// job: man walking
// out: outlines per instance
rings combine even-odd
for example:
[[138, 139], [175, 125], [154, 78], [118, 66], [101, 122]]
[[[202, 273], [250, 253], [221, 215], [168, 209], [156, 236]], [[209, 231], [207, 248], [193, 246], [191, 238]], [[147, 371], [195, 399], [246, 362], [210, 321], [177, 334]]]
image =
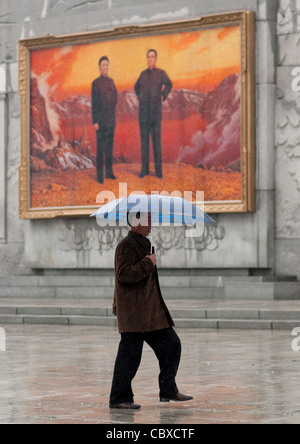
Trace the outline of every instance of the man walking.
[[109, 67], [109, 58], [105, 56], [100, 59], [99, 63], [100, 77], [95, 80], [92, 85], [92, 117], [94, 127], [97, 132], [97, 179], [99, 183], [103, 184], [104, 178], [103, 170], [104, 168], [104, 157], [105, 159], [105, 166], [106, 178], [113, 179], [117, 179], [114, 175], [112, 166], [113, 162], [113, 146], [116, 121], [116, 108], [118, 100], [118, 94], [113, 80], [108, 77]]
[[187, 401], [194, 398], [179, 393], [175, 380], [181, 357], [181, 345], [180, 340], [173, 328], [174, 323], [163, 299], [160, 288], [156, 266], [156, 255], [150, 252], [151, 246], [150, 242], [146, 237], [151, 233], [151, 215], [145, 215], [134, 225], [126, 238], [121, 241], [117, 248], [115, 258], [115, 292], [113, 310], [118, 319], [118, 324], [121, 340], [115, 364], [110, 400], [110, 408], [127, 409], [139, 409], [140, 405], [134, 403], [134, 395], [132, 389], [132, 382], [140, 365], [144, 341], [146, 341], [153, 350], [159, 362], [160, 368], [159, 382], [161, 402], [178, 401]]
[[151, 48], [147, 54], [148, 69], [142, 72], [135, 86], [135, 91], [139, 101], [139, 119], [141, 139], [142, 161], [142, 170], [139, 177], [142, 178], [149, 174], [149, 143], [150, 133], [152, 140], [155, 166], [156, 176], [161, 179], [163, 178], [162, 165], [161, 130], [162, 112], [162, 101], [166, 100], [172, 88], [172, 83], [165, 71], [161, 70], [156, 67], [157, 59], [157, 51]]

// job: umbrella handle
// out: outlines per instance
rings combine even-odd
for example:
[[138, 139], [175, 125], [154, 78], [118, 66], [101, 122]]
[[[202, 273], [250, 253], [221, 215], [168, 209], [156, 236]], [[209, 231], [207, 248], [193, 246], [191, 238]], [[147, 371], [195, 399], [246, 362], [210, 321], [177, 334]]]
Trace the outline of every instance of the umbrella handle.
[[152, 255], [155, 254], [155, 248], [153, 244], [153, 235], [152, 230], [153, 232], [152, 228], [154, 227], [151, 227], [151, 253]]

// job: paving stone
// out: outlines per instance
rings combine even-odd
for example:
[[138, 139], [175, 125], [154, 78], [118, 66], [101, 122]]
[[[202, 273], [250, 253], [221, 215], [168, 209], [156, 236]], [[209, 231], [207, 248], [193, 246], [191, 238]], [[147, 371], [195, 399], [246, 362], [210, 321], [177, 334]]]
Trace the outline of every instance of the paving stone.
[[69, 319], [69, 324], [72, 325], [76, 325], [97, 326], [104, 326], [115, 327], [116, 325], [116, 318], [108, 317], [87, 316], [70, 316]]
[[286, 299], [288, 300], [299, 299], [300, 297], [300, 282], [295, 282], [283, 283], [279, 282], [275, 284], [275, 290], [274, 299], [278, 300], [282, 300]]
[[2, 315], [1, 313], [0, 318], [0, 325], [11, 324], [22, 324], [23, 322], [23, 318], [16, 315]]
[[259, 317], [260, 319], [279, 320], [299, 320], [300, 322], [300, 311], [298, 310], [290, 310], [292, 311], [285, 310], [281, 311], [277, 310], [260, 310], [259, 313]]
[[208, 328], [213, 328], [217, 329], [218, 325], [217, 320], [197, 319], [175, 319], [175, 324], [176, 328], [199, 328], [203, 329]]
[[212, 288], [188, 288], [180, 287], [182, 288], [163, 287], [162, 290], [163, 297], [173, 299], [211, 299], [214, 297], [214, 293]]
[[68, 325], [69, 323], [69, 318], [65, 316], [66, 317], [60, 316], [41, 316], [35, 315], [37, 316], [31, 315], [25, 315], [24, 314], [23, 319], [24, 324], [40, 324], [45, 325], [49, 324], [54, 325]]
[[160, 276], [159, 279], [161, 287], [190, 287], [191, 285], [191, 279], [193, 278], [186, 276]]
[[5, 287], [1, 287], [0, 285], [0, 297], [12, 297], [16, 298], [17, 297], [30, 298], [37, 297], [35, 298], [55, 297], [55, 288], [45, 287], [44, 288], [40, 287], [25, 287], [27, 286], [21, 287], [17, 286]]
[[108, 313], [108, 309], [106, 308], [100, 308], [96, 306], [92, 307], [63, 307], [60, 309], [62, 315], [68, 315], [79, 316], [77, 315], [86, 316], [105, 316], [109, 315]]
[[191, 286], [194, 287], [205, 287], [210, 288], [208, 287], [216, 288], [223, 287], [224, 283], [223, 277], [213, 276], [204, 276], [200, 277], [191, 277]]
[[181, 310], [175, 309], [171, 309], [173, 310], [170, 310], [172, 316], [175, 318], [196, 319], [194, 318], [201, 319], [205, 319], [206, 317], [206, 310], [192, 309], [179, 309]]
[[287, 330], [291, 332], [295, 328], [300, 327], [300, 321], [295, 320], [292, 320], [288, 321], [274, 321], [272, 322], [273, 330]]
[[108, 287], [113, 285], [114, 281], [113, 277], [107, 276], [96, 277], [94, 276], [47, 276], [43, 277], [38, 277], [38, 284], [41, 286], [67, 287]]
[[263, 299], [268, 300], [272, 300], [274, 297], [274, 283], [250, 283], [245, 282], [241, 283], [235, 283], [237, 284], [231, 283], [226, 285], [225, 290], [225, 298], [232, 299], [252, 299], [261, 300]]
[[207, 310], [207, 318], [214, 319], [220, 319], [218, 318], [225, 319], [259, 319], [259, 311], [257, 310], [237, 310], [233, 309], [221, 310], [216, 309], [214, 310]]
[[36, 276], [0, 276], [0, 287], [7, 287], [11, 286], [16, 287], [16, 286], [25, 287], [23, 286], [29, 287], [33, 287], [38, 285], [38, 279], [40, 279]]
[[270, 321], [242, 320], [219, 320], [218, 323], [218, 328], [221, 329], [239, 329], [267, 330], [272, 329], [272, 324]]
[[12, 306], [5, 307], [5, 305], [3, 308], [3, 305], [0, 309], [1, 316], [2, 315], [7, 315], [5, 314], [12, 315], [17, 314], [17, 308]]
[[[60, 307], [34, 306], [30, 306], [32, 307], [18, 307], [17, 310], [17, 314], [20, 315], [29, 315], [27, 314], [34, 315], [61, 315], [61, 311]], [[1, 313], [3, 309], [0, 309]]]
[[114, 291], [113, 287], [76, 287], [72, 288], [68, 287], [60, 287], [56, 288], [56, 298], [83, 298], [81, 299], [88, 298], [99, 298], [112, 299]]

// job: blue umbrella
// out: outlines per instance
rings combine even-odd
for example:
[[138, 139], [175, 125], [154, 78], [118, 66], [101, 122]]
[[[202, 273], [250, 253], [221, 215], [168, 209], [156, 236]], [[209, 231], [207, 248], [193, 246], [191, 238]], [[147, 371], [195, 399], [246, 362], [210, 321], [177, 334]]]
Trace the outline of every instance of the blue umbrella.
[[113, 221], [111, 222], [123, 221], [128, 222], [130, 215], [151, 213], [151, 217], [152, 223], [157, 224], [162, 223], [167, 225], [174, 224], [179, 225], [194, 226], [195, 224], [216, 223], [213, 219], [193, 203], [179, 197], [159, 195], [154, 194], [152, 195], [132, 195], [127, 197], [114, 200], [101, 207], [91, 216], [104, 221]]

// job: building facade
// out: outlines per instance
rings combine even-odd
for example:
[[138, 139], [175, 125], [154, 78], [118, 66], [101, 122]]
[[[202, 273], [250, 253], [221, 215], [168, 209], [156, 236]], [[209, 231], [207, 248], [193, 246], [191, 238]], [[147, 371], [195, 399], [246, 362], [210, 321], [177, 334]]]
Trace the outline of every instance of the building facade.
[[202, 237], [187, 240], [181, 228], [155, 230], [154, 237], [157, 248], [159, 266], [163, 269], [195, 270], [202, 275], [258, 275], [262, 274], [300, 276], [300, 172], [299, 145], [300, 109], [299, 105], [300, 73], [297, 69], [300, 32], [300, 3], [295, 0], [241, 0], [238, 4], [232, 0], [203, 1], [195, 0], [164, 0], [149, 2], [138, 0], [103, 0], [93, 1], [65, 0], [32, 0], [28, 3], [2, 0], [0, 8], [0, 231], [0, 275], [4, 276], [51, 273], [62, 274], [66, 272], [87, 271], [97, 274], [97, 270], [113, 268], [114, 249], [119, 239], [126, 233], [126, 229], [102, 230], [94, 220], [82, 219], [20, 220], [19, 215], [19, 182], [18, 171], [21, 161], [21, 108], [18, 90], [18, 41], [26, 38], [80, 33], [104, 30], [124, 26], [159, 23], [198, 18], [204, 15], [245, 10], [256, 13], [256, 213], [214, 214], [217, 224], [206, 228]]

